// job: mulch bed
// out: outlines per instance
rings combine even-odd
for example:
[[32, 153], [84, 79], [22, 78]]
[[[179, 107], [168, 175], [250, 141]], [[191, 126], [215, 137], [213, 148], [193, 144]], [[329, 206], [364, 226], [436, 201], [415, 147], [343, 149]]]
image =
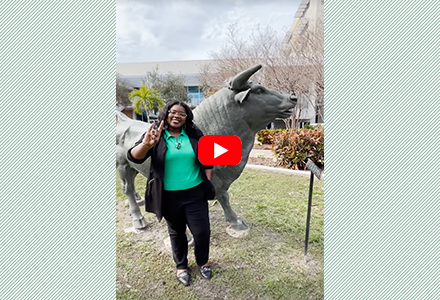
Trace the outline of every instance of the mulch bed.
[[272, 160], [274, 159], [272, 158], [263, 158], [253, 157], [249, 157], [248, 162], [248, 164], [257, 165], [261, 165], [271, 167], [281, 167], [276, 165], [278, 164]]
[[[248, 164], [259, 165], [261, 165], [271, 167], [279, 167], [273, 158], [255, 157], [249, 157], [248, 162]], [[272, 150], [272, 145], [263, 144], [259, 145], [260, 144], [255, 143], [253, 147], [253, 149], [262, 150]]]
[[264, 150], [272, 150], [272, 145], [264, 144], [260, 145], [256, 144], [254, 144], [253, 149]]

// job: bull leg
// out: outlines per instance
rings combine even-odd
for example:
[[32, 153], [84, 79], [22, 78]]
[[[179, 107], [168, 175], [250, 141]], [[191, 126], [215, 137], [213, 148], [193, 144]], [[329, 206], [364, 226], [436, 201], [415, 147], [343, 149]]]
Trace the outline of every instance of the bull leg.
[[[143, 198], [136, 192], [135, 193], [135, 199], [138, 205], [139, 206], [145, 205], [143, 204], [145, 203]], [[126, 206], [129, 206], [129, 203], [128, 198], [125, 203]]]
[[[143, 198], [136, 192], [135, 193], [135, 199], [138, 205], [139, 206], [145, 205], [143, 204], [145, 203]], [[128, 199], [126, 199], [125, 204], [125, 206], [129, 206], [129, 202]], [[123, 184], [122, 183], [124, 189], [124, 182]]]
[[232, 209], [231, 209], [229, 201], [229, 195], [227, 191], [223, 193], [216, 196], [217, 200], [219, 201], [222, 206], [225, 215], [226, 221], [231, 224], [230, 225], [231, 229], [238, 231], [242, 231], [247, 229], [248, 228], [246, 224], [241, 220], [240, 220]]
[[142, 229], [146, 228], [147, 224], [142, 214], [136, 201], [136, 193], [134, 187], [134, 179], [137, 174], [135, 170], [131, 168], [126, 165], [121, 165], [117, 167], [117, 169], [120, 177], [122, 181], [122, 188], [128, 199], [129, 205], [129, 211], [132, 218], [132, 224], [135, 229]]
[[135, 198], [137, 202], [138, 202], [142, 200], [142, 198], [136, 191], [135, 194]]

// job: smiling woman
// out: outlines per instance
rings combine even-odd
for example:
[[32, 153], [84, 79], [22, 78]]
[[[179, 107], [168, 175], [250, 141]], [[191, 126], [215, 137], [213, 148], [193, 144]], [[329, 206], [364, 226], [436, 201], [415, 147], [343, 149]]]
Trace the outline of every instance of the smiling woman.
[[141, 164], [149, 157], [151, 157], [151, 166], [145, 196], [145, 205], [146, 211], [155, 213], [160, 222], [163, 216], [167, 222], [174, 259], [176, 265], [178, 281], [186, 286], [190, 284], [190, 275], [188, 271], [188, 261], [187, 257], [188, 247], [186, 229], [187, 225], [194, 237], [195, 257], [201, 276], [206, 279], [211, 279], [211, 270], [208, 264], [210, 236], [210, 227], [208, 205], [207, 199], [213, 199], [215, 195], [214, 186], [210, 183], [212, 166], [201, 164], [198, 158], [198, 141], [204, 135], [193, 123], [193, 113], [185, 103], [177, 101], [167, 103], [159, 114], [160, 125], [150, 127], [133, 147], [129, 149], [127, 155], [128, 159], [135, 163]]

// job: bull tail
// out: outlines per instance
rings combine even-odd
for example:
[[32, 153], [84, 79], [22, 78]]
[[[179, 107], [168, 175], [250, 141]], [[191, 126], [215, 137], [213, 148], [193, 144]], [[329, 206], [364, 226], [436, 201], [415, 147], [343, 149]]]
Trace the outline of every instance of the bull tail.
[[129, 126], [128, 125], [125, 129], [125, 126], [121, 126], [123, 122], [130, 120], [125, 114], [119, 111], [116, 111], [116, 144], [118, 145], [122, 145], [124, 144], [125, 136], [128, 130]]
[[127, 121], [129, 120], [128, 116], [127, 116], [123, 113], [119, 111], [116, 110], [116, 124], [119, 124], [117, 123]]

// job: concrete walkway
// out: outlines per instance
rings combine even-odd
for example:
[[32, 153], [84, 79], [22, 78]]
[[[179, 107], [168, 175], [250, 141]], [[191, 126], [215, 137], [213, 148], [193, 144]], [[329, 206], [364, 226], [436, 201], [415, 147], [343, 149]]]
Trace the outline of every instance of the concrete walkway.
[[[310, 171], [298, 170], [293, 170], [282, 168], [278, 168], [270, 167], [259, 165], [246, 164], [245, 168], [246, 168], [265, 171], [283, 173], [288, 174], [292, 174], [301, 176], [305, 176], [310, 177]], [[322, 178], [320, 179], [324, 180], [324, 173], [322, 173]], [[315, 175], [315, 180], [320, 180], [316, 177]]]
[[275, 157], [273, 151], [271, 150], [256, 149], [252, 149], [249, 155], [251, 157], [271, 158], [273, 158]]
[[[310, 171], [298, 170], [293, 170], [282, 168], [278, 168], [259, 165], [246, 164], [246, 166], [244, 167], [251, 169], [267, 171], [283, 173], [288, 174], [293, 174], [302, 176], [306, 176], [310, 177]], [[250, 153], [250, 157], [272, 158], [276, 157], [275, 156], [272, 150], [254, 149], [252, 149]], [[324, 178], [324, 172], [322, 175], [322, 181]], [[315, 179], [317, 179], [318, 181], [318, 179], [315, 175]]]

